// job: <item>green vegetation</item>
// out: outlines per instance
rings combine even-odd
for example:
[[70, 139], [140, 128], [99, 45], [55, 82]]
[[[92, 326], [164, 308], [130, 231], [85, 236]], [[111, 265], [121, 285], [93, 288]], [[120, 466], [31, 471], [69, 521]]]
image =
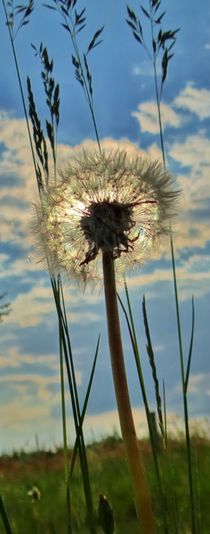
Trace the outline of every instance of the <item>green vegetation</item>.
[[[67, 528], [66, 491], [63, 473], [63, 453], [59, 449], [56, 453], [40, 451], [29, 454], [23, 453], [14, 453], [12, 457], [4, 456], [0, 458], [0, 471], [2, 495], [11, 523], [12, 530], [17, 534], [65, 534]], [[111, 437], [99, 443], [95, 443], [87, 447], [87, 453], [89, 464], [96, 523], [98, 504], [100, 494], [106, 495], [114, 514], [116, 534], [137, 534], [138, 529], [132, 497], [131, 484], [124, 455], [122, 442], [117, 437]], [[183, 439], [169, 440], [167, 457], [165, 452], [160, 450], [159, 456], [168, 510], [169, 534], [177, 532], [182, 533], [190, 532], [190, 526], [188, 510], [188, 482], [186, 466], [186, 452]], [[200, 534], [208, 534], [210, 530], [210, 509], [209, 505], [210, 495], [210, 441], [195, 435], [192, 439], [192, 454], [194, 470], [194, 481], [196, 520]], [[86, 524], [86, 509], [79, 466], [76, 464], [71, 487], [72, 528], [74, 533], [86, 534], [89, 530]], [[161, 503], [153, 465], [149, 442], [145, 440], [140, 442], [145, 466], [149, 478], [156, 517], [160, 518]], [[32, 496], [27, 493], [35, 486], [40, 490], [41, 496]], [[158, 532], [163, 532], [163, 526], [159, 520]], [[103, 532], [98, 526], [97, 533]]]

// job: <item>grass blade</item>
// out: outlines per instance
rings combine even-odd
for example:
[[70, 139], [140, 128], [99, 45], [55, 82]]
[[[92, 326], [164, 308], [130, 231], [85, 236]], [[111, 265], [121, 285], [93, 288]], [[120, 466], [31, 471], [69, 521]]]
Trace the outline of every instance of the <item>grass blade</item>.
[[162, 411], [162, 406], [158, 379], [153, 349], [151, 339], [148, 321], [147, 317], [146, 304], [145, 296], [143, 296], [142, 308], [143, 312], [144, 323], [146, 336], [147, 338], [147, 343], [146, 347], [149, 359], [149, 361], [152, 371], [152, 375], [154, 383], [157, 410], [159, 422], [159, 426], [161, 433], [163, 441], [165, 443], [164, 428], [163, 418]]
[[185, 379], [185, 393], [187, 393], [188, 384], [190, 371], [192, 355], [193, 344], [194, 338], [195, 317], [195, 310], [194, 303], [194, 299], [192, 296], [192, 323], [191, 334], [189, 351], [187, 365]]
[[[195, 504], [194, 501], [193, 480], [192, 471], [192, 460], [191, 447], [189, 427], [188, 404], [187, 399], [187, 393], [185, 387], [185, 380], [184, 361], [183, 352], [182, 337], [180, 316], [179, 309], [179, 305], [177, 285], [176, 272], [174, 251], [172, 237], [171, 240], [171, 244], [172, 264], [174, 287], [176, 312], [178, 334], [180, 357], [181, 376], [182, 384], [183, 401], [184, 409], [185, 434], [186, 438], [187, 461], [188, 471], [189, 488], [190, 500], [191, 519], [192, 527], [192, 534], [196, 534]], [[189, 357], [188, 362], [189, 364]]]
[[153, 458], [155, 469], [156, 477], [158, 485], [162, 506], [162, 514], [164, 525], [164, 533], [167, 534], [168, 532], [167, 522], [166, 515], [166, 509], [167, 505], [163, 490], [162, 483], [161, 475], [158, 458], [156, 446], [154, 439], [153, 431], [152, 427], [149, 407], [144, 380], [140, 357], [139, 349], [137, 339], [135, 327], [130, 299], [126, 281], [124, 283], [127, 303], [128, 309], [128, 313], [121, 299], [118, 294], [118, 299], [126, 319], [127, 324], [132, 346], [139, 380], [140, 385], [144, 404], [148, 427]]
[[165, 383], [163, 379], [163, 404], [164, 422], [164, 434], [165, 438], [164, 443], [165, 448], [167, 451], [168, 442], [168, 438], [167, 421], [167, 417], [166, 400]]
[[68, 482], [70, 482], [74, 467], [78, 447], [78, 443], [84, 420], [88, 403], [89, 398], [93, 380], [96, 364], [99, 348], [100, 339], [100, 335], [99, 335], [97, 343], [92, 367], [88, 385], [82, 410], [81, 414], [80, 421], [77, 431], [77, 434], [75, 442], [69, 470], [68, 478]]
[[6, 534], [12, 534], [12, 530], [10, 524], [10, 523], [6, 509], [2, 498], [0, 494], [0, 514], [2, 518], [2, 519]]
[[58, 317], [59, 324], [61, 328], [61, 336], [66, 366], [68, 380], [71, 400], [76, 436], [78, 435], [78, 443], [80, 462], [84, 490], [88, 514], [88, 520], [91, 534], [96, 534], [94, 523], [94, 517], [92, 495], [90, 483], [89, 473], [86, 450], [82, 427], [80, 424], [81, 417], [79, 403], [76, 380], [73, 358], [71, 347], [68, 325], [65, 307], [61, 278], [59, 276], [56, 281], [53, 277], [51, 280], [55, 301]]

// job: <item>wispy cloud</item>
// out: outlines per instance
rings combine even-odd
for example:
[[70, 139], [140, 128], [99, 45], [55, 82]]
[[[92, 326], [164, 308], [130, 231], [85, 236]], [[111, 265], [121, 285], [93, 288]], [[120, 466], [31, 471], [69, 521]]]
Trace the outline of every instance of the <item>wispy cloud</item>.
[[183, 109], [188, 111], [197, 115], [200, 120], [210, 117], [210, 91], [206, 89], [202, 88], [196, 88], [192, 85], [188, 84], [179, 94], [173, 101], [173, 105], [179, 109]]
[[[159, 133], [158, 117], [157, 113], [157, 109], [156, 105], [154, 101], [144, 102], [138, 105], [138, 110], [131, 113], [138, 121], [142, 132], [148, 132], [153, 135]], [[162, 117], [163, 121], [163, 129], [169, 126], [173, 128], [177, 128], [181, 127], [185, 119], [183, 115], [179, 114], [170, 106], [166, 104], [162, 103], [161, 108]]]
[[[198, 298], [202, 298], [210, 293], [209, 285], [210, 279], [210, 271], [208, 261], [207, 259], [200, 258], [200, 265], [197, 257], [193, 266], [193, 258], [192, 256], [191, 261], [187, 260], [180, 266], [176, 267], [176, 273], [179, 289], [179, 297], [180, 301], [191, 299], [193, 293]], [[133, 288], [141, 286], [143, 292], [146, 292], [150, 296], [159, 298], [164, 297], [163, 282], [165, 285], [165, 290], [167, 293], [167, 284], [172, 284], [172, 273], [171, 268], [163, 269], [159, 268], [155, 268], [151, 273], [140, 273], [137, 275], [134, 274], [126, 279], [130, 288]], [[204, 260], [204, 267], [202, 270], [202, 263]]]
[[200, 394], [210, 396], [210, 372], [206, 372], [208, 373], [202, 373], [192, 374], [190, 377], [189, 383], [188, 392], [193, 395], [196, 395]]
[[[35, 283], [28, 291], [20, 292], [18, 294], [12, 301], [12, 313], [6, 317], [5, 324], [8, 327], [17, 327], [21, 328], [36, 327], [44, 323], [46, 328], [54, 324], [55, 318], [55, 306], [51, 288], [49, 285], [42, 285], [39, 281], [39, 285]], [[95, 303], [96, 295], [93, 299], [89, 292], [85, 295], [78, 291], [76, 291], [70, 287], [66, 299], [66, 303], [67, 311], [70, 307], [70, 322], [74, 324], [78, 324], [95, 323], [99, 322], [100, 316], [93, 306], [88, 308], [83, 309], [82, 304], [87, 303], [90, 305]]]
[[[154, 70], [152, 64], [145, 60], [146, 61], [142, 61], [141, 64], [137, 64], [133, 67], [132, 71], [132, 75], [135, 76], [149, 76], [153, 77], [154, 75]], [[161, 72], [161, 68], [158, 68], [157, 70], [157, 74], [160, 74]]]
[[[37, 194], [24, 120], [14, 118], [9, 114], [3, 113], [0, 125], [0, 139], [3, 144], [4, 176], [8, 173], [8, 185], [0, 190], [0, 198], [2, 202], [1, 217], [1, 238], [5, 241], [15, 244], [25, 251], [25, 256], [13, 259], [7, 254], [0, 255], [2, 260], [0, 274], [3, 283], [4, 279], [19, 277], [33, 286], [35, 272], [39, 273], [40, 269], [30, 252], [33, 242], [31, 235], [30, 224], [33, 210], [32, 205]], [[182, 191], [180, 206], [180, 210], [175, 227], [175, 245], [179, 256], [183, 250], [194, 247], [204, 248], [209, 239], [208, 227], [197, 213], [207, 207], [206, 193], [209, 186], [209, 170], [210, 166], [209, 141], [204, 131], [195, 134], [186, 136], [184, 140], [171, 142], [167, 147], [169, 156], [187, 171], [178, 175], [177, 179]], [[51, 291], [47, 286], [48, 276], [27, 292], [19, 293], [12, 304], [13, 312], [7, 319], [7, 324], [23, 328], [40, 324], [43, 320], [49, 324], [52, 320], [52, 315], [54, 307]], [[148, 155], [156, 159], [161, 159], [161, 154], [157, 144], [153, 143], [148, 146], [146, 151], [141, 149], [138, 145], [126, 139], [115, 140], [110, 137], [102, 140], [102, 146], [107, 149], [121, 148], [127, 151], [130, 155]], [[156, 108], [154, 102], [144, 102], [139, 107], [139, 111], [134, 113], [140, 122], [143, 129], [156, 134], [158, 130]], [[59, 167], [64, 165], [72, 155], [78, 154], [84, 146], [88, 149], [96, 146], [95, 142], [87, 139], [82, 144], [72, 147], [62, 144], [58, 146]], [[73, 322], [97, 321], [98, 317], [94, 310], [88, 313], [77, 310], [78, 298], [71, 288], [71, 318]], [[178, 114], [173, 107], [173, 105], [162, 104], [163, 122], [179, 130], [185, 120], [183, 114]], [[193, 99], [194, 105], [198, 98], [199, 90], [188, 87], [177, 96]], [[186, 268], [185, 275], [182, 268], [181, 274], [187, 288], [192, 281], [199, 280], [199, 273], [190, 274]], [[168, 242], [161, 248], [162, 260], [170, 256]], [[198, 293], [205, 291], [207, 275], [202, 270], [200, 276], [202, 272], [202, 282]], [[167, 278], [166, 270], [160, 270], [154, 272], [157, 279], [162, 280]], [[18, 178], [17, 183], [10, 188], [9, 183], [11, 172]], [[89, 303], [97, 300], [99, 296], [92, 293], [88, 295]], [[18, 204], [18, 199], [24, 199], [24, 207]], [[80, 295], [80, 304], [85, 301]], [[11, 200], [15, 203], [11, 207]], [[28, 262], [28, 253], [31, 259]], [[135, 275], [132, 283], [135, 284]], [[153, 274], [150, 281], [152, 284]]]
[[4, 353], [0, 355], [0, 369], [22, 369], [25, 365], [30, 366], [30, 365], [37, 366], [41, 366], [45, 368], [49, 368], [51, 371], [54, 370], [59, 371], [59, 363], [57, 354], [28, 354], [22, 353], [19, 348], [15, 347], [10, 347], [12, 348], [7, 349], [7, 353], [5, 357]]

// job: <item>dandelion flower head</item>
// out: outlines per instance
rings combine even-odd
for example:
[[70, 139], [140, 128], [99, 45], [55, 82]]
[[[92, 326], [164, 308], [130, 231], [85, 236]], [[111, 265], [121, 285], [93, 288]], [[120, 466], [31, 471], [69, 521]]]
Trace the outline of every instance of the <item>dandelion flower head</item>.
[[109, 152], [83, 152], [81, 157], [71, 161], [60, 175], [59, 182], [42, 193], [40, 202], [36, 207], [36, 220], [34, 227], [38, 243], [40, 261], [45, 263], [51, 274], [59, 273], [63, 271], [70, 276], [83, 281], [100, 278], [100, 269], [99, 265], [101, 252], [109, 250], [116, 262], [117, 272], [122, 273], [138, 263], [142, 263], [147, 255], [159, 241], [160, 237], [169, 232], [170, 219], [176, 213], [176, 202], [178, 193], [174, 188], [174, 183], [170, 174], [158, 163], [137, 157], [130, 159], [126, 152], [121, 151]]

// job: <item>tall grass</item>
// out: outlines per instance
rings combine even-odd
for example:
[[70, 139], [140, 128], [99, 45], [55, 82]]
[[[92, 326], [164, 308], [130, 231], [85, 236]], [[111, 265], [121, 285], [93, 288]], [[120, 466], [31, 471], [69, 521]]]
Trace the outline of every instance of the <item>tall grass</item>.
[[[50, 280], [57, 313], [60, 356], [60, 373], [64, 462], [64, 473], [66, 488], [67, 532], [72, 534], [71, 499], [71, 483], [77, 454], [79, 455], [84, 493], [86, 503], [88, 527], [91, 534], [95, 534], [97, 530], [97, 521], [94, 509], [87, 454], [83, 432], [83, 426], [94, 375], [99, 349], [99, 336], [97, 341], [88, 385], [82, 408], [79, 403], [74, 361], [61, 276], [52, 276]], [[56, 184], [57, 176], [57, 135], [59, 123], [60, 103], [59, 84], [55, 81], [53, 71], [54, 65], [49, 56], [47, 47], [41, 44], [39, 48], [33, 47], [34, 51], [41, 63], [41, 76], [46, 97], [48, 116], [43, 125], [36, 108], [31, 79], [28, 76], [27, 83], [29, 110], [28, 112], [15, 45], [15, 40], [19, 32], [29, 21], [35, 6], [32, 0], [25, 4], [14, 7], [13, 3], [2, 0], [12, 50], [27, 129], [36, 179], [40, 198], [48, 186], [51, 173]], [[147, 394], [131, 304], [128, 289], [125, 282], [126, 308], [120, 298], [120, 303], [127, 322], [147, 419], [150, 440], [161, 506], [161, 525], [165, 533], [171, 533], [169, 503], [167, 497], [168, 483], [173, 494], [173, 504], [174, 532], [179, 532], [179, 521], [177, 509], [177, 498], [173, 485], [173, 478], [168, 447], [166, 394], [164, 384], [162, 395], [160, 388], [146, 307], [146, 298], [143, 299], [142, 310], [147, 341], [147, 350], [153, 378], [159, 427], [163, 450], [168, 466], [168, 482], [162, 471], [160, 453], [155, 440]], [[161, 0], [148, 0], [148, 9], [141, 5], [139, 18], [131, 7], [127, 5], [127, 22], [137, 43], [144, 49], [153, 66], [154, 78], [154, 88], [157, 110], [163, 165], [167, 166], [162, 123], [161, 100], [168, 73], [169, 64], [174, 54], [173, 50], [179, 29], [165, 31], [162, 26], [165, 13], [161, 11]], [[77, 0], [64, 1], [60, 0], [50, 1], [44, 5], [47, 9], [53, 11], [61, 17], [61, 24], [70, 40], [72, 53], [72, 62], [75, 76], [83, 92], [91, 118], [99, 152], [101, 151], [101, 143], [94, 106], [93, 91], [93, 78], [89, 63], [89, 57], [95, 47], [101, 44], [103, 27], [98, 28], [88, 43], [86, 51], [81, 52], [78, 44], [77, 35], [87, 26], [86, 10], [76, 11]], [[187, 397], [193, 346], [195, 317], [194, 300], [192, 300], [192, 325], [189, 350], [186, 365], [183, 350], [182, 331], [173, 240], [171, 232], [170, 241], [177, 327], [179, 345], [183, 408], [184, 413], [190, 508], [192, 534], [198, 532], [196, 521], [196, 507], [193, 484], [192, 460]], [[67, 392], [65, 388], [65, 376], [67, 376], [68, 392], [72, 408], [76, 435], [71, 461], [69, 459], [67, 435], [67, 418], [66, 414]], [[106, 502], [101, 496], [99, 502], [99, 517], [103, 531], [108, 534], [114, 531], [113, 520]], [[4, 504], [0, 497], [0, 511], [6, 532], [12, 532]], [[151, 45], [149, 48], [144, 37], [144, 28], [142, 19], [149, 23], [151, 31]], [[108, 324], [114, 308], [107, 307]], [[53, 172], [49, 168], [50, 156], [53, 162]], [[109, 527], [105, 526], [107, 517], [111, 518]], [[159, 63], [161, 67], [161, 77], [157, 75]], [[100, 519], [105, 512], [105, 520]], [[107, 286], [109, 290], [110, 277]]]
[[[166, 157], [164, 141], [162, 121], [161, 102], [164, 87], [167, 77], [169, 64], [174, 54], [173, 50], [176, 40], [180, 28], [174, 29], [164, 30], [162, 24], [166, 12], [161, 10], [161, 0], [149, 0], [146, 8], [141, 5], [140, 8], [141, 17], [136, 16], [138, 15], [127, 5], [127, 22], [135, 39], [141, 47], [143, 47], [153, 67], [155, 95], [159, 128], [160, 142], [163, 164], [166, 168]], [[188, 473], [190, 502], [192, 534], [196, 534], [197, 530], [196, 526], [194, 494], [193, 486], [192, 463], [190, 439], [188, 407], [187, 392], [192, 354], [194, 331], [194, 299], [192, 299], [192, 327], [189, 351], [185, 367], [183, 348], [182, 330], [178, 292], [173, 238], [171, 230], [170, 237], [170, 241], [175, 303], [179, 348], [180, 365], [185, 431]], [[152, 347], [146, 312], [145, 299], [143, 301], [143, 310], [145, 327], [148, 343], [147, 348], [149, 359], [151, 365], [156, 397], [157, 410], [159, 419], [159, 426], [164, 441], [166, 440], [161, 409], [161, 398], [159, 392], [155, 361]], [[149, 48], [144, 37], [144, 29], [142, 19], [150, 23], [151, 37], [151, 45]], [[161, 69], [161, 73], [160, 80], [157, 73], [159, 64]]]
[[[67, 529], [70, 534], [72, 530], [71, 525], [71, 513], [70, 482], [76, 454], [79, 450], [81, 470], [87, 509], [89, 527], [91, 534], [95, 534], [96, 530], [88, 465], [86, 450], [82, 427], [89, 396], [99, 348], [99, 338], [98, 340], [95, 355], [82, 413], [79, 404], [74, 362], [72, 352], [61, 277], [51, 275], [50, 279], [56, 307], [58, 319], [60, 358], [60, 372], [62, 419], [63, 433], [67, 510]], [[46, 138], [37, 112], [30, 77], [27, 78], [27, 82], [29, 109], [29, 115], [26, 102], [15, 45], [15, 39], [20, 29], [28, 23], [34, 8], [34, 2], [29, 0], [28, 4], [19, 5], [15, 7], [13, 3], [2, 0], [18, 81], [29, 140], [36, 179], [40, 198], [48, 186], [50, 173], [49, 164], [49, 156]], [[42, 67], [42, 78], [50, 120], [46, 119], [45, 124], [47, 136], [52, 153], [54, 181], [56, 183], [57, 165], [57, 130], [59, 122], [59, 108], [60, 104], [59, 85], [55, 83], [53, 76], [53, 61], [49, 59], [48, 50], [41, 44], [38, 50], [33, 46], [35, 53], [40, 59]], [[67, 430], [65, 390], [64, 361], [65, 363], [76, 435], [73, 459], [69, 467], [67, 436]], [[76, 76], [81, 76], [79, 80], [84, 89], [91, 111], [97, 137], [97, 129], [93, 111], [91, 81], [86, 57], [85, 62], [87, 83], [83, 69], [79, 67], [79, 75], [77, 71], [77, 63], [80, 59], [76, 38], [73, 29], [73, 43], [77, 59], [73, 58], [73, 63], [76, 69]], [[89, 51], [96, 46], [97, 33], [89, 44]], [[31, 118], [33, 137], [30, 130], [29, 116]], [[81, 27], [80, 18], [76, 21], [76, 26]], [[15, 24], [19, 16], [21, 17], [15, 30]]]

